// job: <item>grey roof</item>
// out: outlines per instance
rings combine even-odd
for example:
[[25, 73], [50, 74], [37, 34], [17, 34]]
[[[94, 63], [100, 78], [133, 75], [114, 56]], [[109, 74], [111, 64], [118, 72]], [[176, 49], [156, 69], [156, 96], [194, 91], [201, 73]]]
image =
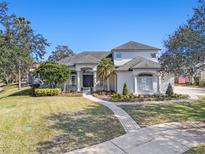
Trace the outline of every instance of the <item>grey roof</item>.
[[135, 69], [148, 69], [146, 68], [154, 69], [158, 69], [160, 68], [160, 64], [157, 62], [141, 57], [136, 57], [118, 68], [117, 69], [117, 70], [124, 71]]
[[104, 52], [101, 51], [97, 52], [82, 52], [71, 57], [67, 57], [59, 61], [59, 63], [71, 66], [71, 65], [80, 64], [95, 64], [99, 63], [101, 59], [106, 57], [111, 53], [109, 52]]
[[112, 50], [112, 51], [119, 50], [161, 50], [158, 48], [143, 44], [133, 41], [130, 41], [117, 47], [113, 49]]

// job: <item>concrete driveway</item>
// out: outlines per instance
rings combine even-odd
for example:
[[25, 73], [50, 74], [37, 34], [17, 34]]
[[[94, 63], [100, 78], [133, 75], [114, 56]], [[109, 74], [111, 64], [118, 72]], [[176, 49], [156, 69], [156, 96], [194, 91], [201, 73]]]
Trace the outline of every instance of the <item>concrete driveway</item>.
[[106, 142], [89, 147], [72, 151], [65, 154], [181, 154], [193, 147], [201, 144], [205, 143], [205, 124], [197, 124], [191, 123], [187, 124], [175, 123], [167, 123], [165, 124], [161, 124], [148, 127], [139, 129], [133, 133], [129, 133]]
[[190, 96], [191, 99], [198, 99], [199, 96], [205, 96], [205, 88], [197, 88], [193, 87], [179, 86], [175, 86], [174, 91], [176, 93], [182, 94], [186, 94]]

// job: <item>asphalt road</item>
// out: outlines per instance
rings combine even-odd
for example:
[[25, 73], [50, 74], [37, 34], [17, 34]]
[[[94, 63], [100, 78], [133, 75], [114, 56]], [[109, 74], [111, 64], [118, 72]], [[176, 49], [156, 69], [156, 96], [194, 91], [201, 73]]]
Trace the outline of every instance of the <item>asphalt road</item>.
[[198, 99], [199, 96], [205, 96], [205, 88], [197, 88], [193, 87], [179, 86], [175, 86], [174, 90], [176, 94], [177, 93], [182, 94], [186, 94], [190, 96], [191, 99]]

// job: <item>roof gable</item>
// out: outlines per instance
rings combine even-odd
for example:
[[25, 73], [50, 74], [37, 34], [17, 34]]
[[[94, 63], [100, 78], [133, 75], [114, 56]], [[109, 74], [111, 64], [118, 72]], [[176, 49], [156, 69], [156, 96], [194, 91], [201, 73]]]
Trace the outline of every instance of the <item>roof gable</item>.
[[71, 66], [71, 65], [80, 64], [95, 64], [99, 63], [99, 61], [103, 58], [107, 57], [110, 53], [109, 52], [105, 52], [99, 51], [101, 52], [82, 52], [71, 57], [67, 57], [59, 61], [59, 63]]
[[121, 50], [161, 50], [158, 48], [143, 44], [133, 41], [130, 41], [117, 47], [112, 49], [112, 51]]
[[138, 68], [140, 69], [143, 68], [141, 69], [146, 68], [144, 69], [148, 68], [152, 68], [159, 69], [160, 68], [160, 64], [151, 60], [147, 60], [143, 61], [139, 63], [132, 67], [134, 69], [138, 69]]
[[136, 57], [118, 68], [117, 69], [117, 70], [124, 71], [130, 70], [133, 69], [141, 69], [139, 68], [144, 69], [144, 68], [147, 69], [145, 68], [159, 69], [160, 68], [160, 64], [157, 62], [155, 62], [151, 60], [141, 57]]

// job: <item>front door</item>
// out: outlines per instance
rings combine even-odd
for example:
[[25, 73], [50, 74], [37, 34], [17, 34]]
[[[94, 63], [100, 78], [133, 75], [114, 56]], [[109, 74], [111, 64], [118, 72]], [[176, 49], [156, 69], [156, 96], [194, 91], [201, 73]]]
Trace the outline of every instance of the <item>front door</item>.
[[93, 87], [93, 75], [83, 75], [83, 87]]

